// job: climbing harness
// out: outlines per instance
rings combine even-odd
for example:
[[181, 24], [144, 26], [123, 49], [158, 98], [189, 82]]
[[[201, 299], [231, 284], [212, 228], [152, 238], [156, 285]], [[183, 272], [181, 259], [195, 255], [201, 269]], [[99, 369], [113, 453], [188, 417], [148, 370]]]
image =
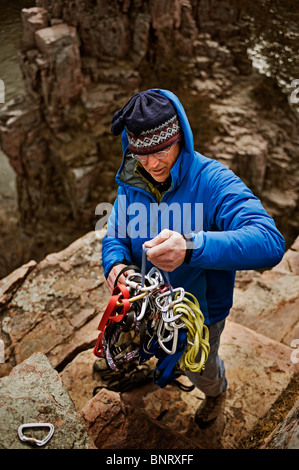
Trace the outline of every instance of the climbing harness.
[[[117, 372], [111, 370], [106, 364], [105, 359], [99, 359], [93, 363], [93, 370], [95, 374], [95, 377], [99, 376], [102, 383], [101, 385], [97, 386], [93, 389], [93, 396], [103, 389], [103, 388], [117, 392], [123, 393], [137, 387], [153, 381], [153, 371], [149, 364], [145, 364], [139, 365], [136, 359], [132, 360], [121, 370]], [[183, 373], [179, 368], [177, 364], [176, 367], [174, 377], [172, 384], [178, 387], [183, 391], [188, 392], [192, 391], [195, 387], [193, 384], [189, 385], [184, 384], [178, 379]], [[101, 361], [105, 361], [105, 368]]]
[[119, 371], [112, 371], [109, 367], [105, 369], [101, 369], [98, 365], [98, 361], [95, 362], [93, 368], [95, 373], [99, 374], [101, 381], [105, 383], [100, 386], [95, 387], [93, 391], [93, 397], [103, 388], [122, 393], [130, 390], [138, 386], [152, 381], [152, 370], [148, 364], [144, 364], [140, 367], [135, 359], [129, 362], [127, 367]]
[[[161, 387], [173, 382], [178, 375], [178, 368], [183, 371], [201, 372], [204, 368], [210, 350], [209, 341], [209, 331], [204, 322], [204, 317], [196, 298], [181, 287], [173, 288], [170, 283], [168, 273], [153, 266], [146, 275], [146, 248], [142, 254], [142, 263], [141, 270], [128, 275], [125, 279], [126, 284], [116, 284], [110, 300], [98, 326], [100, 333], [94, 349], [95, 356], [105, 358], [108, 368], [116, 373], [121, 372], [124, 365], [132, 361], [138, 360], [140, 366], [154, 356], [158, 359], [153, 374], [154, 382]], [[127, 266], [122, 272], [137, 268], [133, 266]]]

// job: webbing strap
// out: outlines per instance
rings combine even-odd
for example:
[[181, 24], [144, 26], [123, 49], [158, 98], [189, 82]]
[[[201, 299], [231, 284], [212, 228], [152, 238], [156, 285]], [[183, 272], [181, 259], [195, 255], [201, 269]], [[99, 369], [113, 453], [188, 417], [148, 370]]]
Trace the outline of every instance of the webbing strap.
[[159, 358], [153, 373], [154, 382], [162, 388], [173, 381], [175, 377], [176, 365], [181, 358], [185, 350], [187, 342], [187, 334], [186, 330], [180, 329], [178, 336], [178, 342], [176, 350], [174, 354], [155, 354]]
[[[146, 255], [147, 251], [151, 248], [147, 247], [144, 247], [143, 245], [142, 256], [141, 276], [141, 287], [144, 287], [145, 278], [146, 268]], [[169, 277], [169, 273], [166, 271], [162, 271], [168, 285], [169, 285], [169, 289], [171, 293], [171, 297], [173, 298], [173, 290], [170, 281]]]
[[139, 364], [141, 364], [154, 356], [158, 359], [153, 374], [153, 378], [155, 383], [162, 388], [174, 380], [175, 376], [176, 363], [180, 360], [185, 351], [187, 343], [187, 331], [184, 329], [180, 329], [178, 333], [178, 342], [176, 350], [174, 354], [168, 354], [160, 348], [157, 336], [152, 336], [150, 328], [148, 328], [150, 339], [147, 344], [143, 345], [139, 352]]
[[115, 279], [114, 286], [115, 288], [118, 284], [118, 280], [121, 275], [125, 272], [131, 270], [140, 271], [140, 268], [138, 266], [134, 265], [128, 265], [123, 268], [122, 268]]
[[146, 268], [146, 254], [149, 249], [150, 248], [143, 247], [142, 254], [142, 258], [141, 275], [141, 287], [144, 287], [145, 278]]
[[[130, 294], [126, 286], [121, 284], [119, 284], [114, 288], [112, 296], [106, 308], [99, 324], [98, 329], [100, 332], [98, 339], [94, 348], [94, 354], [98, 357], [102, 357], [103, 349], [103, 337], [106, 327], [112, 322], [120, 322], [125, 316], [130, 309], [130, 304], [129, 300]], [[122, 304], [122, 309], [119, 315], [114, 315], [119, 307], [118, 308], [117, 303], [121, 298]]]
[[[130, 305], [129, 298], [130, 294], [126, 286], [121, 283], [114, 288], [112, 296], [103, 315], [98, 328], [101, 332], [105, 326], [110, 318], [115, 322], [121, 321], [129, 309]], [[117, 308], [116, 304], [121, 298], [123, 307], [120, 315], [112, 317], [113, 313], [116, 312]]]

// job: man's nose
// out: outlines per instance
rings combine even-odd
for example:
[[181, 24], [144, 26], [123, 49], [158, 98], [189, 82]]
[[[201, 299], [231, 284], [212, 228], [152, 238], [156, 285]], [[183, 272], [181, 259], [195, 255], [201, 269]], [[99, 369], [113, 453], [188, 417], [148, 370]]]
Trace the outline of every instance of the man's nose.
[[154, 168], [158, 166], [159, 164], [159, 160], [152, 155], [151, 154], [148, 158], [148, 162], [147, 163], [149, 167], [150, 168]]

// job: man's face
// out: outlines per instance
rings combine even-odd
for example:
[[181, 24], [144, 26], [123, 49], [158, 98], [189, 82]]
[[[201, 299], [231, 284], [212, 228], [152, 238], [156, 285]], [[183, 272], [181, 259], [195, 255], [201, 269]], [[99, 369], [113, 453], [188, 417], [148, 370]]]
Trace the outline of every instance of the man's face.
[[[171, 146], [170, 150], [167, 156], [163, 159], [159, 159], [155, 157], [155, 154], [151, 154], [148, 158], [146, 162], [141, 162], [142, 165], [149, 174], [158, 182], [162, 182], [166, 181], [170, 174], [170, 171], [179, 156], [180, 152], [180, 141]], [[156, 156], [159, 156], [159, 153], [157, 153]]]

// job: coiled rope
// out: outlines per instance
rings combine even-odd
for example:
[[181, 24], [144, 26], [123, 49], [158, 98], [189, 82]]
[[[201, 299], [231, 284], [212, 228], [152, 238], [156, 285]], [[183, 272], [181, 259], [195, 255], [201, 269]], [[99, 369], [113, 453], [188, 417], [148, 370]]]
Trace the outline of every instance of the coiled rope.
[[[198, 300], [190, 293], [186, 292], [182, 302], [178, 303], [173, 306], [173, 311], [174, 315], [180, 314], [180, 319], [184, 324], [187, 329], [187, 345], [184, 353], [180, 361], [179, 365], [182, 370], [188, 370], [194, 372], [199, 372], [204, 369], [210, 351], [209, 338], [209, 332], [208, 328], [204, 323], [204, 317], [200, 309]], [[200, 358], [197, 357], [200, 351]], [[190, 296], [192, 300], [188, 299]]]

